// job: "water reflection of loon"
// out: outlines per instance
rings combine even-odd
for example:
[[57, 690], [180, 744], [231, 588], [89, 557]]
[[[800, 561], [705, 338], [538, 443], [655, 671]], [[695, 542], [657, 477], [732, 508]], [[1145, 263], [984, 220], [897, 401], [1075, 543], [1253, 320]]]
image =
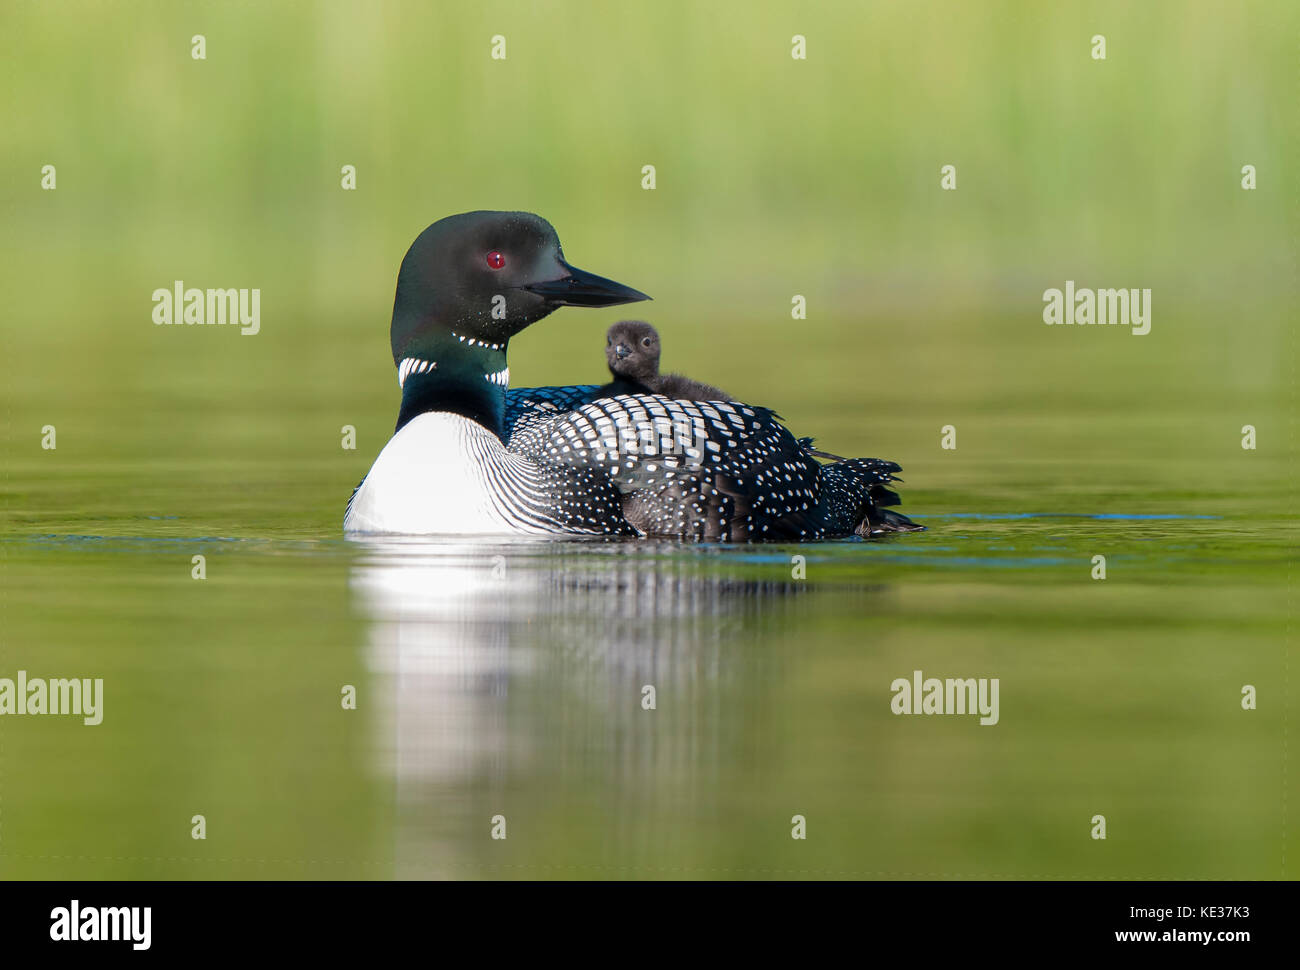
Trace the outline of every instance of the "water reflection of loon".
[[[480, 543], [390, 538], [364, 540], [350, 583], [370, 621], [367, 658], [379, 696], [379, 757], [397, 783], [399, 862], [417, 876], [453, 862], [460, 853], [444, 843], [492, 816], [510, 784], [560, 785], [573, 773], [629, 797], [662, 797], [675, 780], [714, 776], [721, 759], [763, 730], [763, 709], [791, 656], [770, 645], [790, 641], [809, 583], [791, 579], [789, 560], [773, 554], [769, 581], [743, 577], [744, 564], [728, 562], [725, 549], [639, 543], [502, 541]], [[643, 687], [654, 686], [656, 711], [643, 710]]]

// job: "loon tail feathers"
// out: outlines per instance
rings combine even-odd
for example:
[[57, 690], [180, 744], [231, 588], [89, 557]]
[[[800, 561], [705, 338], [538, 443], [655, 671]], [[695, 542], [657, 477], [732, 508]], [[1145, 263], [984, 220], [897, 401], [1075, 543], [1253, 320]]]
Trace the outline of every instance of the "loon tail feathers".
[[853, 534], [864, 537], [896, 532], [924, 531], [925, 526], [916, 523], [904, 515], [889, 508], [901, 504], [900, 495], [888, 485], [899, 480], [896, 473], [902, 470], [897, 463], [881, 459], [845, 459], [823, 467], [853, 482], [863, 499], [854, 517]]

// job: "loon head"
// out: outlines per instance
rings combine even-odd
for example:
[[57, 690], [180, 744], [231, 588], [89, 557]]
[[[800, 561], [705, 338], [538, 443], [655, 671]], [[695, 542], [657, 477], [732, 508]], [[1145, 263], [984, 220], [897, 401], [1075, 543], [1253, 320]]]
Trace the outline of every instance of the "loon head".
[[390, 345], [403, 395], [397, 429], [425, 411], [455, 412], [502, 434], [506, 387], [510, 379], [505, 355], [510, 337], [562, 306], [602, 307], [649, 299], [644, 293], [576, 268], [565, 261], [556, 232], [546, 220], [527, 212], [476, 211], [444, 218], [425, 229], [408, 249], [400, 268], [390, 330]]
[[654, 327], [645, 321], [625, 320], [612, 325], [607, 332], [606, 359], [610, 372], [615, 378], [647, 384], [658, 377], [661, 351], [659, 336]]
[[390, 334], [394, 362], [430, 356], [452, 333], [460, 342], [503, 349], [511, 337], [562, 306], [604, 307], [650, 299], [638, 290], [571, 266], [564, 258], [557, 233], [547, 220], [528, 212], [476, 211], [446, 217], [425, 228], [408, 250], [400, 267]]

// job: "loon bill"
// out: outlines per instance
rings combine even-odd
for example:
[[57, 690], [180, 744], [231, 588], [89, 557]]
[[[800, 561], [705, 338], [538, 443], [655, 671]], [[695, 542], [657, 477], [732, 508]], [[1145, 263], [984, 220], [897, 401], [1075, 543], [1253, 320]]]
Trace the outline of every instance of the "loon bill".
[[880, 459], [839, 459], [822, 465], [809, 439], [795, 439], [770, 410], [737, 402], [683, 400], [652, 393], [603, 394], [597, 384], [508, 390], [507, 348], [511, 337], [562, 306], [606, 307], [650, 299], [623, 284], [577, 269], [565, 261], [556, 232], [547, 221], [532, 213], [477, 211], [443, 218], [422, 232], [406, 253], [399, 272], [389, 337], [402, 397], [395, 432], [353, 494], [343, 519], [346, 533], [595, 535], [676, 537], [730, 541], [817, 539], [922, 529], [891, 508], [900, 498], [889, 486], [900, 466]]

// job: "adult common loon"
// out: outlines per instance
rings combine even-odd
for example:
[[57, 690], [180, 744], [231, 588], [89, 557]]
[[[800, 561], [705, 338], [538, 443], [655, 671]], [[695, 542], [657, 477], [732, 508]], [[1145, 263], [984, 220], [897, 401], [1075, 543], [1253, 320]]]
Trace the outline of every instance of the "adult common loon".
[[920, 529], [907, 518], [886, 508], [900, 500], [888, 486], [900, 466], [877, 458], [817, 462], [808, 439], [795, 439], [769, 409], [737, 403], [680, 401], [656, 394], [624, 394], [598, 400], [597, 384], [508, 390], [508, 339], [561, 306], [604, 307], [650, 299], [635, 289], [575, 268], [565, 261], [556, 232], [547, 221], [532, 213], [477, 211], [443, 218], [422, 231], [406, 254], [400, 267], [390, 330], [391, 347], [402, 395], [396, 430], [349, 501], [343, 524], [346, 533], [644, 535], [738, 541], [765, 539], [802, 540]]
[[659, 394], [678, 400], [703, 401], [733, 401], [733, 397], [721, 389], [675, 374], [659, 374], [661, 343], [657, 330], [647, 322], [638, 320], [623, 320], [609, 327], [606, 338], [606, 360], [614, 381], [600, 388], [599, 397], [614, 396], [619, 393], [643, 393]]

